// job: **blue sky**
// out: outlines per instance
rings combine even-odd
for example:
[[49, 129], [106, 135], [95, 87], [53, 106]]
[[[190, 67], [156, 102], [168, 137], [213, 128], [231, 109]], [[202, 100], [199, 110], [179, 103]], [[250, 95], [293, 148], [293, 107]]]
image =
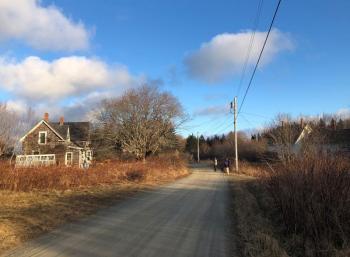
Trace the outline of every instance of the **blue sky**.
[[[233, 117], [228, 112], [227, 106], [237, 93], [241, 70], [258, 5], [260, 0], [245, 1], [221, 0], [217, 1], [119, 0], [88, 0], [42, 0], [5, 0], [0, 5], [0, 18], [5, 17], [9, 25], [15, 17], [14, 28], [0, 29], [0, 101], [8, 101], [10, 106], [20, 111], [31, 105], [39, 112], [46, 110], [54, 115], [65, 114], [73, 119], [81, 117], [93, 103], [106, 96], [119, 95], [126, 89], [146, 82], [159, 84], [163, 90], [168, 90], [178, 97], [192, 119], [181, 133], [185, 134], [198, 132], [206, 134], [229, 132]], [[336, 113], [349, 114], [350, 102], [350, 80], [348, 74], [350, 53], [349, 49], [350, 41], [350, 2], [345, 0], [329, 1], [286, 1], [282, 2], [275, 24], [273, 38], [268, 42], [269, 48], [256, 75], [239, 118], [239, 129], [247, 129], [262, 126], [280, 112], [290, 113], [295, 116], [302, 114], [313, 115], [324, 113]], [[272, 16], [277, 0], [264, 0], [256, 38], [246, 76], [238, 97], [240, 103], [258, 52]], [[9, 15], [14, 7], [17, 11], [13, 17]]]

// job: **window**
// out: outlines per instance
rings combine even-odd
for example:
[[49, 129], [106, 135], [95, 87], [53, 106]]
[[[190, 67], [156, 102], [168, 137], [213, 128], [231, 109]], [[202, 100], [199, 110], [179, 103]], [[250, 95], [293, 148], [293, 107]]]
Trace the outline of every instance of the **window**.
[[46, 144], [47, 142], [47, 132], [45, 131], [40, 131], [39, 134], [39, 138], [38, 143], [41, 144]]
[[86, 154], [87, 160], [92, 160], [92, 154], [91, 150], [87, 150], [89, 151], [86, 151]]
[[71, 152], [66, 152], [65, 161], [65, 163], [67, 166], [71, 166], [73, 163], [73, 153]]

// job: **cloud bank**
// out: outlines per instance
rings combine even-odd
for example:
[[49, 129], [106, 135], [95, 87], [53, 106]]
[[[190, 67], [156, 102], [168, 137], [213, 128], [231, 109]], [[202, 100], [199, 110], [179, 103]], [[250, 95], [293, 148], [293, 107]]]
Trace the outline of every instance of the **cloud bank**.
[[349, 119], [350, 117], [350, 108], [343, 108], [339, 109], [336, 113], [337, 116], [342, 119]]
[[[115, 66], [111, 66], [100, 60], [83, 56], [74, 56], [64, 57], [50, 61], [44, 60], [36, 56], [31, 56], [19, 61], [11, 60], [0, 58], [0, 89], [4, 90], [11, 94], [15, 100], [8, 101], [8, 107], [13, 110], [23, 113], [31, 106], [39, 113], [47, 111], [57, 116], [65, 113], [71, 118], [84, 118], [84, 115], [102, 99], [120, 95], [126, 90], [146, 83], [153, 84], [157, 82], [148, 79], [143, 75], [134, 75], [130, 73], [126, 67], [121, 65]], [[62, 108], [62, 101], [66, 105]]]
[[124, 66], [112, 67], [97, 59], [93, 59], [81, 56], [76, 56], [64, 57], [51, 61], [47, 61], [35, 56], [30, 56], [19, 62], [0, 59], [0, 84], [3, 89], [20, 97], [31, 100], [42, 101], [59, 100], [68, 97], [77, 96], [91, 92], [106, 89], [111, 87], [118, 88], [122, 90], [133, 86], [143, 81], [142, 76], [138, 77], [132, 76]]
[[[238, 33], [228, 33], [220, 34], [211, 39], [209, 42], [203, 43], [199, 49], [189, 54], [184, 61], [187, 71], [190, 77], [200, 80], [206, 83], [212, 84], [217, 83], [240, 73], [244, 64], [247, 53], [250, 40], [253, 32], [250, 30]], [[265, 48], [261, 64], [264, 65], [268, 63], [279, 53], [285, 50], [291, 50], [293, 47], [293, 43], [288, 35], [276, 29], [273, 29], [270, 34], [269, 39]], [[252, 48], [248, 65], [251, 65], [255, 64], [266, 36], [267, 32], [256, 32], [255, 37], [254, 44]]]
[[210, 106], [199, 109], [198, 109], [193, 113], [195, 117], [196, 116], [211, 116], [227, 114], [230, 109], [229, 105], [216, 105], [214, 106]]
[[65, 16], [59, 9], [54, 6], [43, 7], [38, 0], [0, 0], [0, 40], [16, 39], [24, 41], [29, 45], [37, 49], [46, 50], [66, 50], [70, 51], [81, 50], [86, 50], [89, 46], [89, 33], [85, 27], [81, 22], [74, 22]]

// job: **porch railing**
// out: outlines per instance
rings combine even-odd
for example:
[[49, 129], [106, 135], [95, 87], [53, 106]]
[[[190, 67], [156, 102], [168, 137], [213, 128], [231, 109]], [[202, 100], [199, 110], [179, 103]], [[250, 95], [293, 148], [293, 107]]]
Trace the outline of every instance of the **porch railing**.
[[55, 165], [56, 163], [55, 154], [46, 154], [42, 155], [18, 155], [16, 158], [16, 164], [15, 162], [16, 167], [29, 167], [42, 166], [46, 166]]

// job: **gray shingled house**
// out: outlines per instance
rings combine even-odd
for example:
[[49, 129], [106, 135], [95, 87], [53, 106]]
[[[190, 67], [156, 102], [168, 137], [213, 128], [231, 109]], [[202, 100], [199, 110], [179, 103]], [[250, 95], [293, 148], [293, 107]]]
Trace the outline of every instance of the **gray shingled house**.
[[21, 139], [23, 155], [18, 155], [16, 158], [16, 166], [23, 166], [60, 165], [71, 166], [88, 167], [91, 163], [93, 155], [90, 138], [90, 122], [65, 122], [63, 117], [61, 117], [59, 122], [53, 122], [49, 121], [49, 114], [45, 113], [44, 118], [40, 121], [26, 134]]

